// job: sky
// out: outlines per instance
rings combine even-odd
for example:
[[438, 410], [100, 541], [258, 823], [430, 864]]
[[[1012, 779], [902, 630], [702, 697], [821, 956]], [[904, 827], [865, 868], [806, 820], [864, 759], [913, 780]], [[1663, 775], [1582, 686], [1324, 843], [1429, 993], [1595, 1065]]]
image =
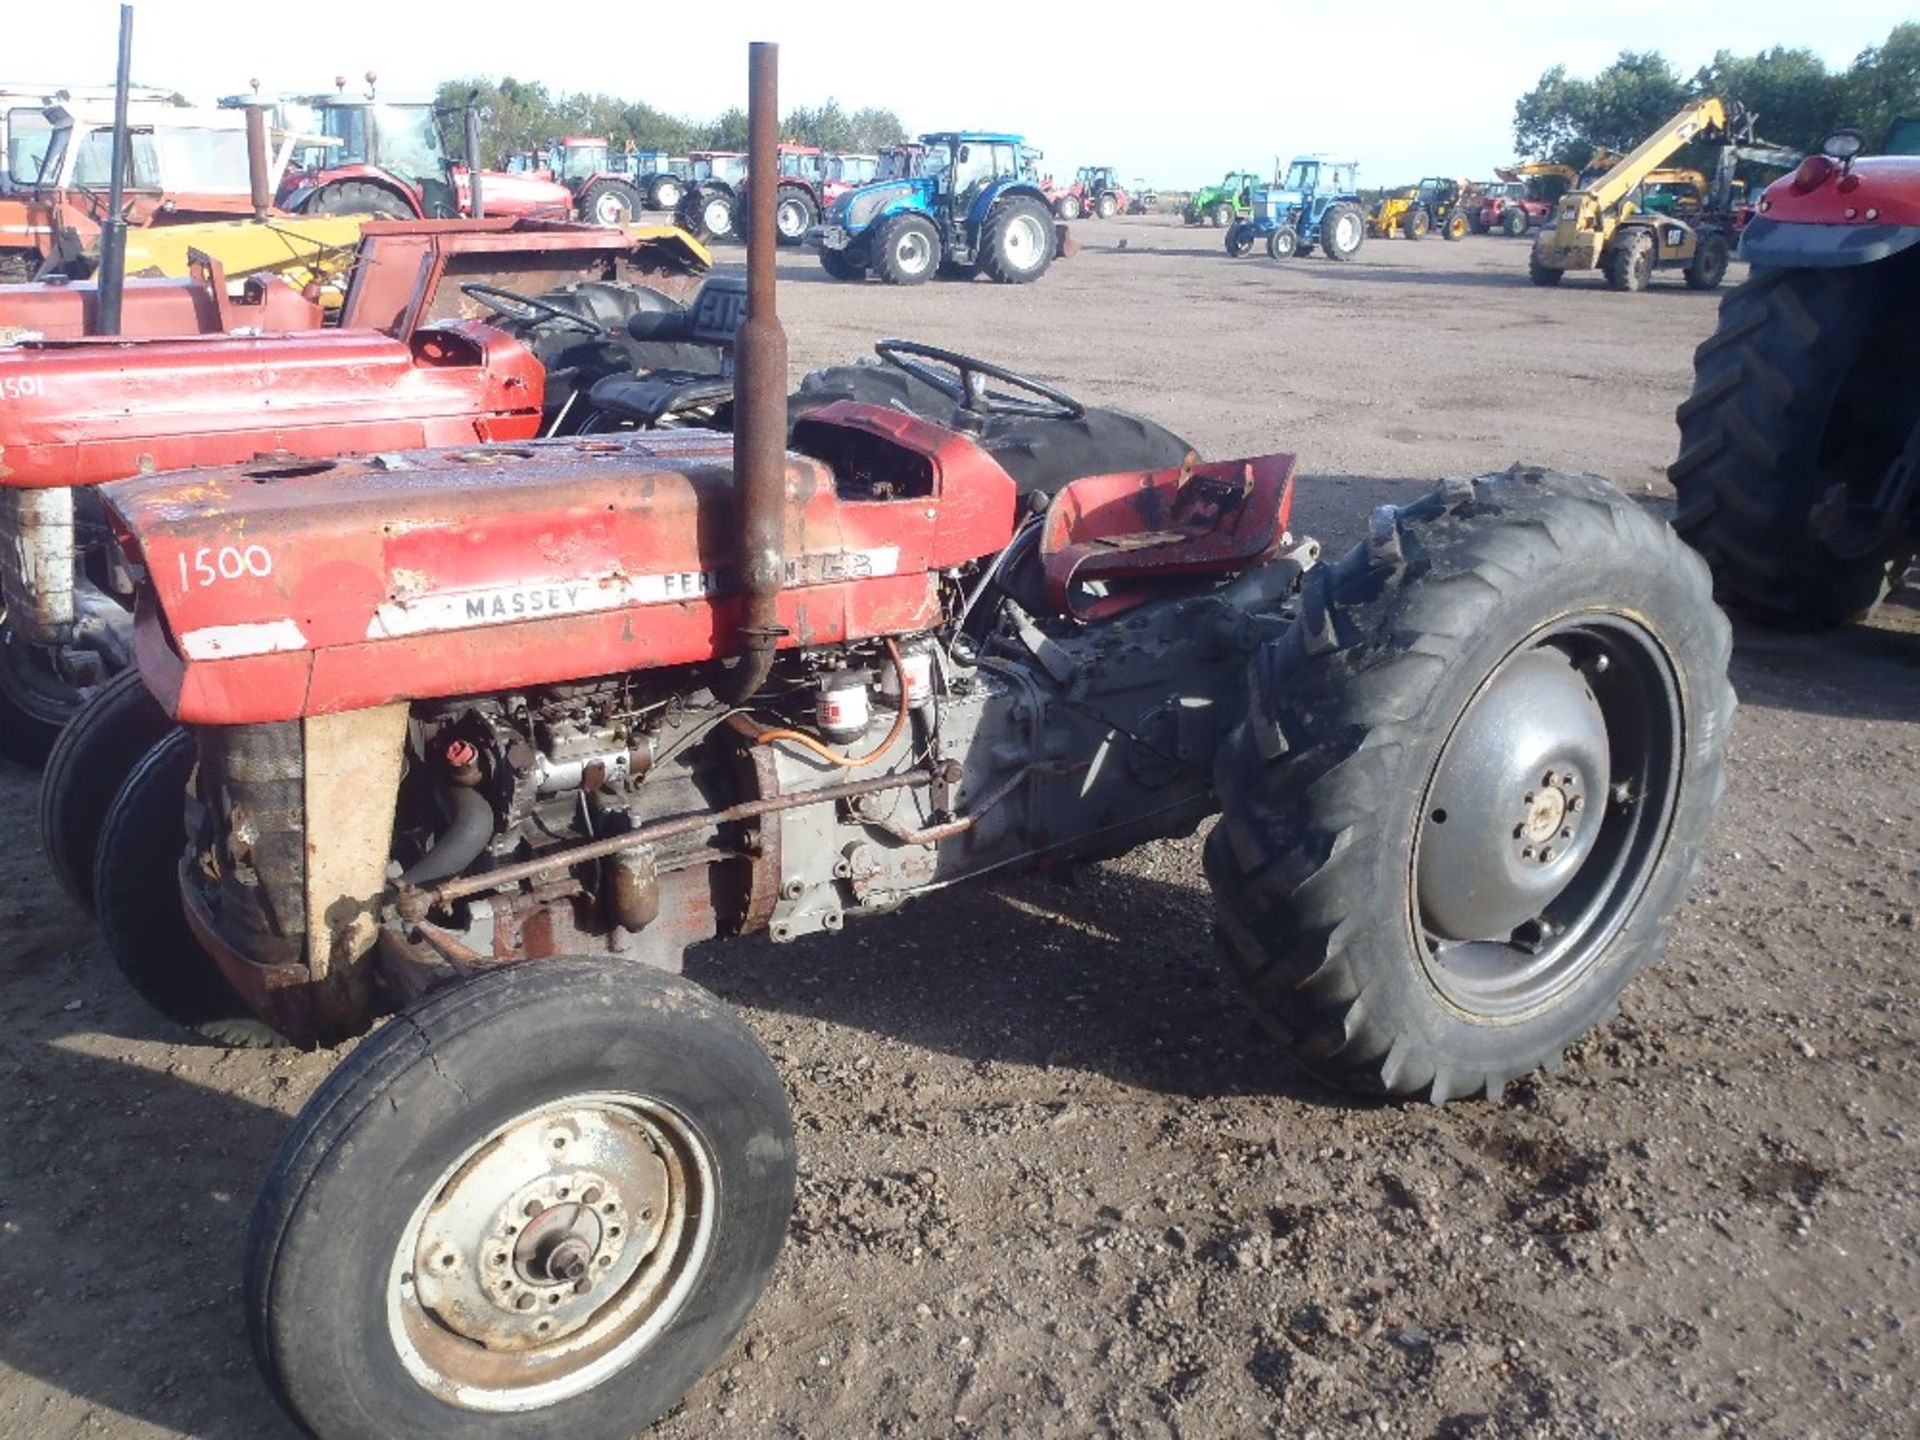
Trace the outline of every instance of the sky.
[[[197, 102], [247, 90], [313, 92], [374, 69], [386, 94], [424, 94], [450, 75], [512, 75], [560, 90], [606, 91], [700, 119], [745, 102], [747, 41], [780, 42], [782, 107], [826, 101], [894, 109], [910, 131], [972, 127], [1025, 133], [1057, 175], [1099, 162], [1163, 188], [1191, 188], [1234, 168], [1268, 169], [1277, 155], [1334, 150], [1359, 158], [1363, 185], [1400, 184], [1427, 174], [1483, 176], [1511, 157], [1512, 104], [1554, 63], [1589, 76], [1624, 48], [1661, 50], [1686, 75], [1724, 48], [1743, 54], [1777, 45], [1808, 47], [1837, 69], [1915, 13], [1914, 0], [1850, 0], [1834, 6], [1755, 0], [1728, 7], [1642, 0], [1555, 9], [1464, 0], [1225, 4], [1215, 0], [1077, 5], [1056, 0], [974, 11], [742, 0], [723, 6], [575, 4], [552, 10], [485, 0], [329, 0], [317, 9], [244, 0], [135, 0], [134, 72], [139, 83], [174, 87]], [[111, 0], [69, 0], [58, 24], [17, 29], [0, 54], [0, 77], [85, 85], [112, 81], [120, 7]], [[554, 43], [532, 43], [544, 15], [553, 19]]]

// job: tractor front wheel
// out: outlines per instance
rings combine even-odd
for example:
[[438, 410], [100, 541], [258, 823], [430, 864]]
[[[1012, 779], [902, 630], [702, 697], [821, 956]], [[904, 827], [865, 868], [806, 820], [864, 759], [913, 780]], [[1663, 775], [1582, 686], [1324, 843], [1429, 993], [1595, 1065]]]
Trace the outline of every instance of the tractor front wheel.
[[1682, 273], [1688, 288], [1700, 291], [1714, 290], [1722, 283], [1729, 267], [1731, 256], [1730, 247], [1724, 235], [1714, 231], [1699, 240], [1695, 255]]
[[777, 243], [787, 246], [796, 246], [802, 243], [808, 230], [812, 227], [818, 217], [818, 210], [810, 194], [800, 187], [789, 186], [779, 189], [775, 212], [775, 224]]
[[1654, 246], [1652, 237], [1644, 230], [1636, 227], [1624, 234], [1617, 235], [1603, 256], [1603, 268], [1607, 285], [1613, 290], [1623, 292], [1638, 292], [1646, 288], [1652, 276], [1654, 264]]
[[1220, 202], [1213, 207], [1210, 218], [1212, 224], [1218, 228], [1225, 228], [1231, 225], [1236, 218], [1235, 207], [1229, 202]]
[[41, 780], [39, 815], [43, 851], [59, 885], [83, 910], [92, 910], [95, 859], [103, 823], [118, 791], [138, 762], [174, 729], [174, 722], [148, 690], [137, 668], [117, 673], [89, 697], [62, 729], [47, 757]]
[[245, 1269], [246, 1312], [255, 1353], [282, 1405], [312, 1435], [494, 1440], [530, 1434], [624, 1440], [675, 1404], [736, 1337], [770, 1278], [791, 1216], [796, 1167], [791, 1115], [780, 1076], [750, 1030], [700, 986], [629, 961], [553, 957], [504, 967], [431, 995], [354, 1049], [308, 1102], [274, 1158], [250, 1220]]
[[1054, 204], [1054, 213], [1060, 220], [1069, 221], [1079, 218], [1081, 211], [1081, 202], [1077, 196], [1069, 194], [1061, 196]]
[[1114, 217], [1119, 211], [1118, 201], [1116, 196], [1109, 192], [1100, 195], [1095, 207], [1095, 215], [1101, 219], [1108, 219]]
[[1271, 259], [1282, 260], [1295, 256], [1299, 248], [1297, 232], [1290, 226], [1286, 226], [1270, 233], [1267, 239], [1267, 253]]
[[1224, 248], [1229, 257], [1238, 258], [1247, 255], [1251, 250], [1256, 239], [1255, 228], [1252, 221], [1235, 221], [1228, 229], [1224, 238]]
[[1044, 207], [1036, 200], [1017, 195], [996, 205], [983, 226], [979, 255], [982, 268], [993, 281], [1010, 284], [1029, 283], [1044, 274], [1054, 257], [1054, 232]]
[[1442, 231], [1445, 240], [1456, 242], [1465, 238], [1470, 231], [1470, 224], [1464, 211], [1456, 210], [1448, 216]]
[[867, 268], [851, 257], [847, 251], [830, 249], [823, 246], [819, 251], [820, 261], [823, 269], [832, 278], [839, 281], [860, 282], [866, 278]]
[[683, 194], [683, 188], [677, 178], [670, 176], [661, 176], [652, 181], [649, 194], [650, 208], [671, 213], [678, 207]]
[[1424, 205], [1417, 204], [1409, 209], [1403, 222], [1403, 233], [1407, 239], [1416, 241], [1424, 239], [1432, 227], [1432, 217]]
[[1545, 287], [1557, 286], [1565, 279], [1566, 270], [1549, 263], [1543, 258], [1543, 250], [1551, 232], [1543, 232], [1536, 240], [1529, 254], [1528, 271], [1530, 282], [1536, 286]]
[[1526, 235], [1530, 227], [1530, 220], [1526, 211], [1516, 206], [1507, 210], [1501, 219], [1501, 227], [1505, 235], [1511, 238], [1520, 238]]
[[915, 285], [925, 282], [935, 274], [941, 259], [942, 249], [938, 233], [930, 220], [919, 214], [901, 214], [884, 221], [871, 243], [873, 272], [889, 285]]
[[1295, 625], [1254, 657], [1251, 713], [1222, 749], [1216, 771], [1225, 814], [1206, 845], [1206, 870], [1224, 916], [1226, 963], [1258, 1018], [1322, 1075], [1352, 1088], [1435, 1100], [1487, 1094], [1539, 1067], [1556, 1068], [1565, 1049], [1616, 1012], [1626, 983], [1661, 952], [1669, 922], [1689, 887], [1720, 792], [1735, 699], [1727, 679], [1730, 627], [1711, 601], [1708, 573], [1667, 526], [1598, 480], [1517, 467], [1507, 474], [1452, 482], [1409, 507], [1375, 511], [1368, 540], [1337, 562], [1308, 572]]

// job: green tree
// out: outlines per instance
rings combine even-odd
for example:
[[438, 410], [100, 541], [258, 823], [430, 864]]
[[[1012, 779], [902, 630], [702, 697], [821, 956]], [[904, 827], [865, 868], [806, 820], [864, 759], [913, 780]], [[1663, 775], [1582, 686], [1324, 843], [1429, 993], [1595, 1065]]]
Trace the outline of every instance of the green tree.
[[1920, 114], [1920, 23], [1906, 22], [1895, 26], [1884, 44], [1864, 50], [1838, 80], [1836, 111], [1829, 129], [1845, 125], [1862, 129], [1870, 144], [1877, 145], [1886, 134], [1896, 116]]

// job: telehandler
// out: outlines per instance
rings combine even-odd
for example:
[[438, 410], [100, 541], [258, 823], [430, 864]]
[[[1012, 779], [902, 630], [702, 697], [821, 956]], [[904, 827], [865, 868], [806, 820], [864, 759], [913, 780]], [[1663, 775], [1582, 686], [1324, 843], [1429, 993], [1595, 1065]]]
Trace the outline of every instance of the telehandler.
[[[791, 942], [1012, 867], [1092, 859], [1193, 830], [1225, 804], [1205, 846], [1230, 967], [1260, 1019], [1330, 1079], [1387, 1095], [1495, 1096], [1612, 1014], [1631, 975], [1654, 958], [1701, 855], [1731, 719], [1727, 625], [1707, 597], [1705, 567], [1656, 520], [1598, 480], [1518, 466], [1374, 512], [1364, 542], [1334, 563], [1291, 527], [1297, 463], [1288, 453], [1138, 467], [1105, 450], [1099, 410], [990, 362], [902, 340], [878, 345], [885, 383], [791, 418], [774, 296], [773, 47], [753, 50], [747, 314], [739, 333], [731, 429], [427, 449], [261, 474], [248, 464], [109, 486], [114, 533], [146, 578], [135, 633], [140, 676], [178, 727], [135, 765], [102, 829], [98, 903], [116, 956], [205, 1005], [238, 1001], [297, 1043], [330, 1043], [397, 1016], [341, 1059], [275, 1155], [243, 1247], [253, 1348], [288, 1412], [321, 1440], [488, 1435], [623, 1440], [675, 1403], [731, 1343], [772, 1274], [790, 1219], [797, 1158], [786, 1089], [751, 1031], [677, 969], [689, 944], [758, 930]], [[1007, 428], [1068, 464], [1049, 479], [1015, 465]], [[944, 400], [937, 413], [873, 400], [888, 388]]]

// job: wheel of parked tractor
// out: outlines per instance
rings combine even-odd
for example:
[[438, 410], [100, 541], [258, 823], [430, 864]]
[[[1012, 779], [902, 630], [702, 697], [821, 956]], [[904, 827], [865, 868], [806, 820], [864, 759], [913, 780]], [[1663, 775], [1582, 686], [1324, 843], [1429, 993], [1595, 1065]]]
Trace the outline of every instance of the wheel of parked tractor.
[[1407, 211], [1402, 223], [1402, 230], [1406, 239], [1418, 241], [1425, 238], [1433, 226], [1431, 216], [1424, 205], [1416, 204]]
[[1055, 216], [1061, 220], [1069, 221], [1079, 218], [1081, 211], [1081, 203], [1078, 196], [1067, 194], [1058, 198], [1053, 207]]
[[1455, 481], [1409, 507], [1375, 511], [1368, 540], [1338, 562], [1308, 572], [1296, 624], [1254, 657], [1250, 716], [1231, 736], [1216, 765], [1225, 814], [1206, 845], [1206, 869], [1224, 917], [1226, 963], [1261, 1021], [1325, 1077], [1356, 1089], [1443, 1099], [1488, 1094], [1540, 1066], [1556, 1068], [1565, 1049], [1615, 1012], [1629, 978], [1660, 954], [1668, 922], [1688, 889], [1720, 791], [1735, 699], [1726, 677], [1731, 637], [1702, 567], [1664, 524], [1598, 480], [1518, 468], [1506, 475]]
[[637, 187], [627, 180], [609, 177], [596, 180], [581, 193], [577, 207], [580, 220], [590, 224], [609, 227], [627, 225], [634, 222], [643, 208], [643, 197]]
[[870, 243], [873, 273], [886, 283], [893, 285], [916, 285], [930, 279], [936, 271], [943, 252], [939, 235], [932, 221], [923, 215], [909, 213], [896, 215], [882, 222]]
[[1096, 218], [1105, 219], [1113, 218], [1118, 212], [1118, 200], [1111, 192], [1100, 194], [1095, 209]]
[[1224, 248], [1229, 257], [1238, 258], [1245, 256], [1252, 250], [1256, 237], [1256, 230], [1253, 222], [1248, 220], [1236, 220], [1227, 230], [1224, 237]]
[[1602, 266], [1608, 287], [1619, 292], [1637, 292], [1645, 289], [1653, 273], [1654, 245], [1652, 236], [1642, 227], [1631, 227], [1618, 233], [1603, 254]]
[[650, 185], [648, 198], [651, 209], [672, 212], [678, 207], [683, 194], [683, 187], [678, 179], [670, 175], [663, 175], [654, 178]]
[[55, 670], [50, 655], [19, 637], [0, 607], [0, 753], [25, 766], [37, 767], [43, 762], [66, 721], [79, 709], [84, 697], [80, 689]]
[[372, 182], [347, 180], [325, 185], [310, 196], [301, 208], [301, 213], [320, 215], [364, 215], [382, 218], [406, 219], [417, 218], [419, 210], [389, 188]]
[[1269, 258], [1281, 260], [1293, 257], [1300, 251], [1297, 232], [1290, 226], [1285, 226], [1268, 234], [1266, 245]]
[[835, 280], [857, 282], [866, 279], [867, 269], [851, 258], [846, 250], [835, 250], [822, 246], [819, 250], [820, 263], [827, 274]]
[[791, 1116], [780, 1076], [750, 1030], [709, 993], [681, 977], [605, 957], [542, 959], [505, 967], [427, 997], [353, 1050], [311, 1097], [274, 1158], [250, 1220], [244, 1291], [254, 1351], [280, 1401], [303, 1429], [320, 1436], [406, 1436], [429, 1440], [541, 1435], [583, 1440], [626, 1440], [676, 1403], [736, 1337], [769, 1280], [791, 1216], [796, 1166]]
[[1220, 202], [1213, 207], [1210, 217], [1211, 224], [1219, 228], [1229, 227], [1236, 219], [1235, 207], [1229, 202]]
[[735, 199], [728, 191], [695, 186], [684, 194], [675, 212], [675, 223], [705, 243], [730, 237], [735, 233]]
[[185, 850], [188, 783], [196, 765], [192, 735], [176, 728], [137, 761], [109, 804], [99, 832], [91, 884], [93, 908], [109, 952], [129, 985], [159, 1014], [209, 1040], [229, 1046], [271, 1046], [281, 1038], [251, 1015], [187, 925], [180, 894], [178, 868]]
[[1347, 202], [1339, 202], [1329, 207], [1323, 214], [1318, 231], [1318, 244], [1327, 259], [1346, 262], [1356, 256], [1362, 247], [1365, 236], [1364, 216], [1357, 206]]
[[1693, 260], [1685, 267], [1683, 274], [1686, 285], [1691, 289], [1705, 291], [1717, 288], [1725, 278], [1731, 259], [1730, 245], [1724, 235], [1714, 230], [1700, 238]]
[[1486, 234], [1488, 229], [1482, 217], [1482, 212], [1478, 207], [1465, 211], [1471, 233], [1478, 234]]
[[1552, 231], [1543, 231], [1535, 240], [1529, 254], [1528, 270], [1530, 281], [1537, 286], [1548, 287], [1560, 285], [1567, 273], [1561, 268], [1547, 262], [1542, 256], [1551, 238]]
[[93, 693], [63, 728], [45, 760], [39, 798], [39, 820], [43, 851], [56, 880], [71, 899], [84, 910], [92, 909], [95, 859], [103, 823], [117, 793], [138, 762], [176, 727], [134, 669], [116, 674]]
[[1526, 210], [1516, 206], [1507, 209], [1503, 214], [1500, 222], [1502, 230], [1508, 237], [1519, 238], [1525, 236], [1530, 227], [1530, 220]]
[[1293, 254], [1295, 258], [1303, 258], [1311, 256], [1314, 251], [1314, 245], [1312, 241], [1300, 240]]
[[1457, 242], [1465, 238], [1470, 232], [1469, 221], [1464, 211], [1455, 209], [1448, 217], [1442, 231], [1445, 240]]
[[1693, 393], [1679, 406], [1680, 453], [1667, 473], [1679, 496], [1675, 527], [1711, 564], [1721, 602], [1769, 624], [1817, 629], [1867, 617], [1902, 575], [1914, 552], [1874, 525], [1848, 524], [1847, 503], [1871, 503], [1920, 419], [1920, 355], [1911, 344], [1920, 311], [1908, 268], [1884, 263], [1828, 269], [1760, 269], [1722, 300], [1717, 329], [1696, 351]]
[[981, 268], [994, 281], [1005, 284], [1028, 283], [1041, 277], [1054, 259], [1055, 235], [1045, 209], [1037, 200], [1019, 194], [998, 202], [983, 224], [979, 258]]
[[1189, 204], [1182, 208], [1181, 212], [1183, 224], [1190, 227], [1199, 225], [1203, 222], [1203, 218], [1197, 206]]
[[783, 186], [778, 191], [775, 212], [775, 226], [777, 243], [788, 246], [799, 246], [818, 217], [818, 210], [810, 194], [803, 188], [796, 186]]

